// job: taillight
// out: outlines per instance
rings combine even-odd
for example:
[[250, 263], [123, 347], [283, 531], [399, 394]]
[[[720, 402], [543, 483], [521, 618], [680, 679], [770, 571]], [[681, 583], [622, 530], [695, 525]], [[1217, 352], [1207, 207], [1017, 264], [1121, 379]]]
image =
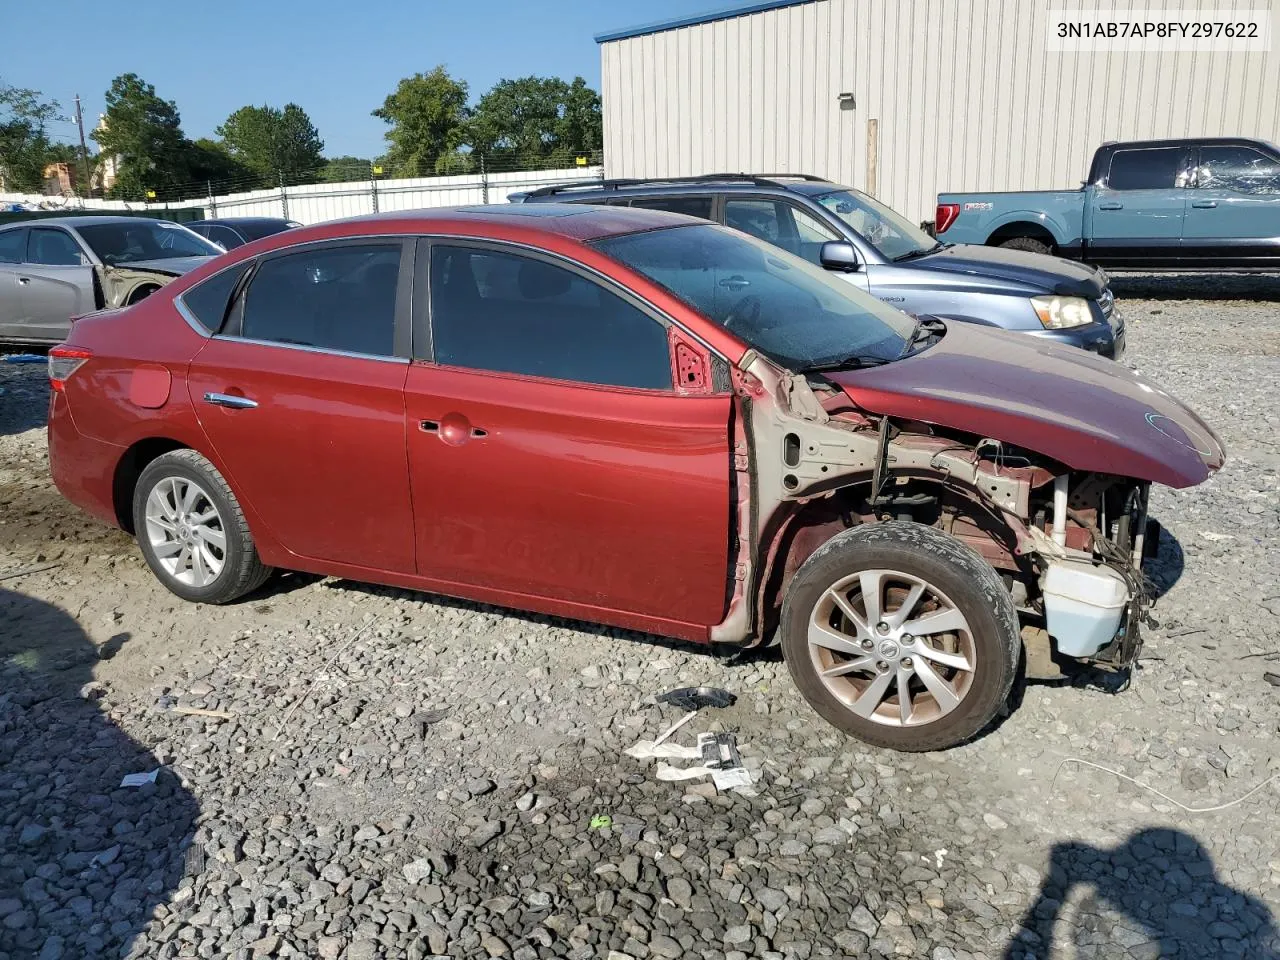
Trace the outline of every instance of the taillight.
[[48, 353], [48, 372], [51, 389], [61, 393], [65, 388], [66, 381], [92, 356], [92, 352], [81, 348], [59, 345], [50, 349]]
[[935, 219], [935, 234], [940, 234], [946, 231], [955, 221], [960, 211], [960, 204], [945, 204], [939, 203], [936, 208]]

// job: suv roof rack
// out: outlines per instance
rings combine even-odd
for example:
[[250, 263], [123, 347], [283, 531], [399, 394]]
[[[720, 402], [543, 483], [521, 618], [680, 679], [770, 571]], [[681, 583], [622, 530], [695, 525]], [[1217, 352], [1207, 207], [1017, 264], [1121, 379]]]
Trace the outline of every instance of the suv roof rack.
[[720, 182], [740, 182], [763, 186], [782, 186], [778, 181], [787, 179], [811, 182], [829, 182], [825, 178], [809, 174], [797, 173], [776, 173], [757, 175], [742, 173], [719, 173], [688, 176], [569, 181], [540, 188], [526, 192], [525, 197], [551, 196], [566, 191], [592, 189], [608, 192], [630, 187], [651, 185], [715, 183]]

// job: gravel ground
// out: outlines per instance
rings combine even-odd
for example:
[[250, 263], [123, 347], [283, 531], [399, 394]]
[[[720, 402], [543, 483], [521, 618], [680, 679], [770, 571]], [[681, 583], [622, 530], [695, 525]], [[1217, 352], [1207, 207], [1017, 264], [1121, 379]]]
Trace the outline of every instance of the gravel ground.
[[[1155, 492], [1151, 510], [1162, 523], [1160, 623], [1128, 688], [1093, 672], [1026, 688], [1019, 709], [978, 742], [942, 754], [906, 756], [872, 750], [835, 733], [802, 704], [779, 661], [767, 656], [736, 664], [666, 640], [342, 581], [283, 576], [246, 602], [221, 609], [182, 604], [153, 581], [129, 538], [89, 521], [59, 499], [47, 476], [42, 368], [0, 364], [0, 575], [54, 563], [56, 567], [0, 581], [0, 957], [284, 957], [743, 958], [747, 957], [1110, 958], [1273, 956], [1280, 900], [1279, 779], [1232, 803], [1279, 771], [1280, 690], [1262, 679], [1280, 666], [1280, 447], [1272, 420], [1280, 406], [1280, 287], [1274, 280], [1118, 279], [1133, 364], [1191, 403], [1216, 427], [1229, 449], [1227, 469], [1198, 489]], [[755, 796], [715, 793], [708, 783], [665, 783], [621, 751], [679, 715], [652, 696], [688, 683], [720, 685], [739, 694], [735, 706], [703, 714], [675, 739], [718, 728], [736, 731], [746, 764], [760, 775]], [[122, 789], [121, 776], [160, 768], [155, 783]], [[1108, 767], [1162, 792], [1163, 796], [1074, 760]], [[219, 711], [227, 717], [183, 715], [173, 707]]]

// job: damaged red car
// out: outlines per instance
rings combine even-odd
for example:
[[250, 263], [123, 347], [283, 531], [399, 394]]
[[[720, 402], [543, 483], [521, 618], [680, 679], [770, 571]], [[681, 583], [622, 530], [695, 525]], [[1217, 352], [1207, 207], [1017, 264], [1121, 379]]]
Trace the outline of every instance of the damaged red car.
[[90, 513], [135, 535], [149, 566], [168, 589], [192, 602], [225, 603], [257, 589], [276, 567], [378, 582], [702, 642], [747, 647], [778, 642], [801, 694], [831, 723], [866, 742], [908, 751], [947, 747], [974, 736], [1006, 705], [1022, 653], [1022, 626], [1046, 630], [1059, 654], [1125, 666], [1136, 659], [1152, 592], [1141, 571], [1150, 484], [1197, 485], [1223, 464], [1223, 447], [1206, 423], [1160, 388], [1111, 361], [1023, 336], [899, 313], [804, 261], [738, 232], [662, 211], [550, 205], [407, 212], [297, 229], [245, 246], [176, 280], [138, 304], [77, 319], [65, 344], [51, 350], [50, 462], [59, 490]]

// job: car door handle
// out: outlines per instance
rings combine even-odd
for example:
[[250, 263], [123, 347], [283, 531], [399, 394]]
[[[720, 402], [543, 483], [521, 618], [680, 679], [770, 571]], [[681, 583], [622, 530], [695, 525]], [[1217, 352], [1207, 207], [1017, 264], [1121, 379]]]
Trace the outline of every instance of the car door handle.
[[1192, 202], [1192, 207], [1197, 208], [1217, 208], [1217, 200], [1196, 200]]
[[424, 419], [419, 421], [419, 428], [421, 432], [437, 436], [444, 443], [451, 446], [459, 446], [473, 439], [483, 439], [489, 435], [486, 430], [473, 426], [465, 416], [459, 413], [450, 413], [438, 420]]
[[718, 285], [730, 290], [736, 291], [750, 286], [750, 281], [740, 276], [732, 276], [719, 281]]
[[1100, 210], [1118, 210], [1123, 209], [1123, 203], [1116, 201], [1110, 201], [1106, 202], [1100, 202], [1096, 208]]
[[257, 407], [258, 403], [248, 397], [210, 392], [206, 392], [203, 399], [208, 404], [234, 409], [252, 409]]

